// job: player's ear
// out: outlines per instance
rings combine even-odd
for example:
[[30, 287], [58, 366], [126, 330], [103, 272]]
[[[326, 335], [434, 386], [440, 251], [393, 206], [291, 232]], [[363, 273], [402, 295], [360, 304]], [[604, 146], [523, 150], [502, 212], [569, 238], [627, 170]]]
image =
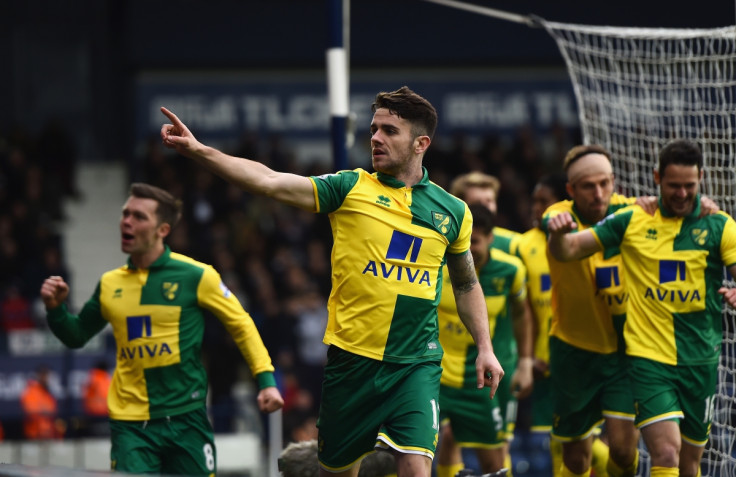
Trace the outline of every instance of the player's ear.
[[169, 234], [171, 230], [171, 226], [169, 223], [163, 222], [165, 223], [161, 223], [158, 227], [157, 233], [162, 239], [167, 237]]
[[417, 136], [414, 141], [414, 154], [421, 154], [425, 152], [429, 146], [431, 142], [430, 136], [423, 135], [425, 136]]

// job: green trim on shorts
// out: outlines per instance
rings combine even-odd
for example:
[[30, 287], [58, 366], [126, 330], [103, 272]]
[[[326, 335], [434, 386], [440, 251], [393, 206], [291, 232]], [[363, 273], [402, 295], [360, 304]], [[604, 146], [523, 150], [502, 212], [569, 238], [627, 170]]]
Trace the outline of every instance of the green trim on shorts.
[[682, 439], [696, 446], [704, 446], [709, 437], [716, 394], [718, 371], [716, 364], [675, 366], [640, 357], [629, 357], [630, 370], [637, 414], [635, 424], [639, 428], [661, 421], [674, 420], [678, 422]]
[[505, 371], [505, 375], [509, 379], [502, 379], [499, 383], [498, 388], [493, 400], [498, 400], [499, 406], [504, 424], [504, 436], [505, 440], [509, 441], [513, 440], [518, 410], [518, 401], [513, 395], [511, 387], [511, 377], [515, 371], [518, 363], [518, 358], [503, 360], [500, 364]]
[[633, 397], [625, 356], [617, 352], [602, 354], [580, 349], [552, 336], [550, 340], [550, 374], [551, 394], [554, 410], [552, 435], [560, 441], [574, 441], [586, 438], [603, 422], [605, 417], [633, 420], [635, 413]]
[[443, 425], [449, 423], [452, 428], [453, 438], [459, 447], [491, 449], [501, 447], [506, 441], [505, 424], [497, 397], [490, 399], [488, 388], [458, 388], [440, 385], [440, 420]]
[[349, 469], [377, 447], [394, 449], [400, 452], [424, 455], [432, 460], [437, 445], [439, 426], [439, 386], [442, 369], [439, 361], [407, 363], [393, 363], [366, 358], [343, 350], [333, 345], [328, 350], [328, 360], [325, 368], [321, 406], [317, 426], [319, 430], [319, 463], [327, 471], [337, 472]]
[[531, 397], [531, 404], [532, 420], [530, 428], [531, 432], [548, 432], [552, 430], [554, 409], [551, 397], [551, 382], [549, 376], [541, 378], [535, 379]]
[[213, 431], [204, 407], [184, 414], [145, 421], [134, 421], [110, 420], [111, 436], [111, 470], [138, 474], [211, 475], [216, 474], [216, 452]]

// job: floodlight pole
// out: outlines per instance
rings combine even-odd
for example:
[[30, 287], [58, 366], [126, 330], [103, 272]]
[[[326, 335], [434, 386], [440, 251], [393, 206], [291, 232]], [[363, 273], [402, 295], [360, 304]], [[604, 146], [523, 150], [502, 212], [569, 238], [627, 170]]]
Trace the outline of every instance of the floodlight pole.
[[333, 161], [335, 170], [343, 170], [348, 168], [347, 153], [347, 126], [349, 111], [349, 87], [348, 50], [345, 46], [349, 37], [350, 0], [327, 0], [329, 13], [329, 45], [326, 53], [328, 97], [331, 120], [331, 132]]

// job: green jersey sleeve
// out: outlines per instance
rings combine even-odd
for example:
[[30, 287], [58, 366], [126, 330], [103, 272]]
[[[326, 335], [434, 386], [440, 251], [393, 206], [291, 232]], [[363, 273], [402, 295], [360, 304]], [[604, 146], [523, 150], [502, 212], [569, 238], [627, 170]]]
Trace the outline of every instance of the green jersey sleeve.
[[62, 343], [71, 348], [80, 348], [86, 344], [90, 339], [98, 333], [107, 325], [107, 321], [102, 317], [99, 297], [100, 293], [100, 285], [98, 283], [94, 293], [84, 306], [78, 316], [69, 312], [65, 304], [47, 312], [47, 322], [52, 332]]
[[448, 247], [448, 253], [457, 254], [462, 254], [468, 252], [470, 248], [470, 240], [472, 232], [472, 225], [473, 221], [472, 216], [467, 205], [463, 203], [464, 207], [464, 211], [462, 220], [460, 224], [458, 236]]
[[[601, 244], [604, 249], [618, 248], [622, 243], [627, 228], [635, 212], [634, 207], [626, 207], [610, 215], [594, 226], [590, 229], [597, 241]], [[641, 211], [643, 209], [637, 208]]]
[[331, 213], [338, 209], [342, 204], [345, 198], [358, 181], [359, 175], [359, 171], [341, 171], [337, 173], [309, 177], [315, 188], [317, 211], [319, 213]]

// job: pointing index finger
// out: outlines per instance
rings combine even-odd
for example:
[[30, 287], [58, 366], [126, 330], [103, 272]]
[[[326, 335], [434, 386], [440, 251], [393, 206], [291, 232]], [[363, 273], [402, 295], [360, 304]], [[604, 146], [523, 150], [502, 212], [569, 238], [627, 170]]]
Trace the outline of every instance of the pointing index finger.
[[182, 122], [179, 119], [174, 113], [170, 111], [166, 108], [162, 106], [161, 105], [160, 111], [172, 121], [173, 125], [179, 127], [183, 126]]

